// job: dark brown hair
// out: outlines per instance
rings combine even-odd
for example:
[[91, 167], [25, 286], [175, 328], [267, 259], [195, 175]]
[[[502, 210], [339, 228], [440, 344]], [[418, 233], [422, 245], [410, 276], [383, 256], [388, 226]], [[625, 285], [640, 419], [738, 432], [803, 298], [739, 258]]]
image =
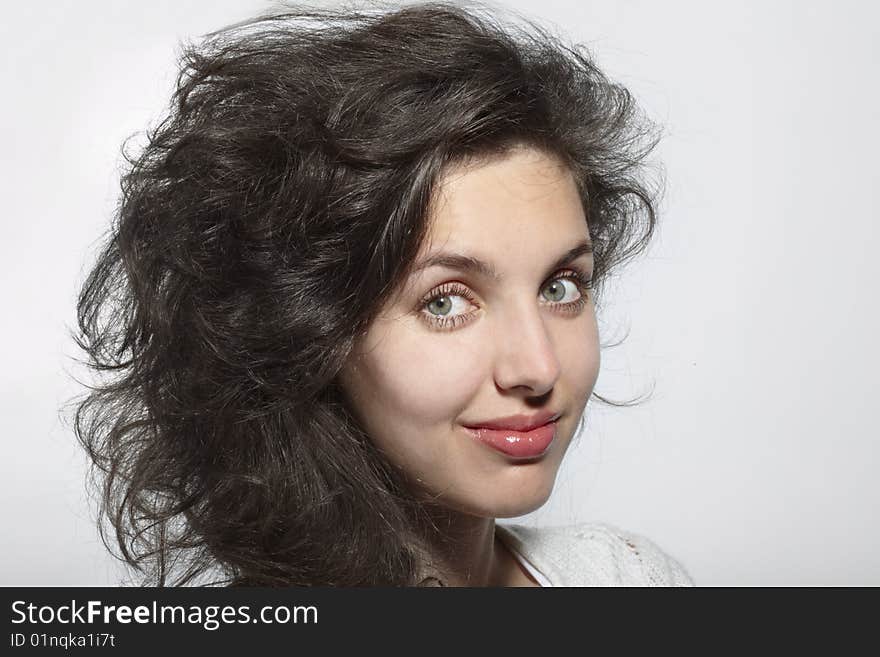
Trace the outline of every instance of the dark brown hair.
[[150, 584], [223, 583], [245, 585], [407, 585], [419, 582], [419, 560], [410, 540], [428, 520], [398, 474], [379, 453], [347, 407], [335, 378], [355, 341], [404, 278], [426, 234], [431, 192], [450, 165], [496, 157], [523, 143], [553, 154], [571, 169], [579, 186], [595, 250], [594, 287], [597, 300], [608, 272], [646, 247], [654, 226], [657, 191], [646, 182], [644, 160], [659, 139], [627, 90], [605, 78], [581, 46], [571, 46], [537, 23], [506, 25], [481, 7], [431, 3], [381, 11], [299, 9], [226, 28], [184, 48], [173, 104], [136, 155], [127, 152], [119, 212], [79, 295], [77, 340], [95, 371], [105, 375], [76, 406], [75, 431], [93, 461], [103, 517], [102, 538]]

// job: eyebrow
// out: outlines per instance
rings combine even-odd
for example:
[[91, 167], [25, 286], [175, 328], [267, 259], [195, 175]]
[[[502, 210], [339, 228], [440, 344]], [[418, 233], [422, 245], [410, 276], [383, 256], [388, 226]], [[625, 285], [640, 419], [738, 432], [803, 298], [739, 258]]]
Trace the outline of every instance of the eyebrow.
[[[440, 252], [425, 259], [414, 267], [413, 274], [436, 265], [460, 271], [473, 273], [500, 282], [502, 278], [492, 265], [474, 257], [455, 253]], [[559, 257], [549, 270], [553, 271], [563, 267], [582, 255], [593, 254], [593, 243], [585, 239]]]

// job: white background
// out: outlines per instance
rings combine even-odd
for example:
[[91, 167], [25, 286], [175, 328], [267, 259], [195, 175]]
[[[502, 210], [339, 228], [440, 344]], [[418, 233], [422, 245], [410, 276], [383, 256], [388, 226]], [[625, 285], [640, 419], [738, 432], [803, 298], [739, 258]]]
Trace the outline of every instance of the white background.
[[[648, 536], [683, 563], [699, 585], [880, 585], [878, 450], [872, 403], [878, 369], [878, 204], [878, 8], [867, 2], [668, 2], [523, 0], [502, 5], [553, 26], [589, 47], [601, 68], [632, 91], [668, 135], [655, 153], [666, 169], [667, 191], [655, 243], [608, 290], [614, 299], [600, 323], [606, 343], [627, 337], [622, 346], [606, 350], [597, 392], [620, 399], [655, 390], [650, 401], [635, 409], [590, 408], [587, 429], [563, 467], [551, 502], [521, 522], [551, 525], [599, 519]], [[3, 73], [2, 134], [3, 237], [0, 241], [3, 303], [1, 484], [3, 533], [0, 584], [114, 584], [121, 572], [100, 544], [86, 495], [85, 458], [59, 414], [62, 404], [81, 391], [70, 376], [81, 373], [66, 329], [75, 325], [74, 298], [116, 203], [121, 142], [159, 119], [173, 84], [178, 43], [272, 7], [258, 0], [105, 2], [16, 3], [5, 7], [0, 29]]]

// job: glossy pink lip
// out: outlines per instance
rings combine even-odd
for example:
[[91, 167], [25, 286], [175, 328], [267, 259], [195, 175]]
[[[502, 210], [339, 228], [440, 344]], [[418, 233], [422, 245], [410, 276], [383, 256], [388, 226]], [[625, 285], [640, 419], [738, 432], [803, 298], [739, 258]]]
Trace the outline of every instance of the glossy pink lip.
[[518, 431], [511, 429], [494, 429], [482, 427], [474, 428], [466, 427], [472, 436], [482, 443], [511, 458], [518, 459], [536, 458], [543, 455], [549, 448], [556, 435], [556, 422], [554, 421], [528, 431]]
[[465, 423], [464, 426], [471, 428], [505, 429], [519, 431], [528, 431], [537, 428], [557, 419], [562, 414], [549, 411], [544, 411], [534, 415], [519, 414], [480, 422], [469, 423]]
[[545, 412], [532, 416], [520, 415], [497, 419], [475, 425], [465, 425], [471, 435], [479, 441], [511, 458], [518, 459], [535, 458], [545, 454], [556, 435], [556, 421], [561, 414]]

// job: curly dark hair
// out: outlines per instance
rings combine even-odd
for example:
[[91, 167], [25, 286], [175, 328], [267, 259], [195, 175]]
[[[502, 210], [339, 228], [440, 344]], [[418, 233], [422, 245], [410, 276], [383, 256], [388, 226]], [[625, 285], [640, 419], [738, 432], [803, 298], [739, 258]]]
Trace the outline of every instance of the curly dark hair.
[[92, 476], [101, 502], [101, 537], [148, 584], [391, 586], [419, 584], [420, 560], [412, 540], [431, 519], [353, 416], [336, 379], [356, 340], [406, 277], [427, 231], [431, 192], [451, 165], [500, 157], [518, 145], [535, 147], [558, 158], [571, 169], [580, 191], [594, 248], [596, 299], [609, 272], [645, 248], [652, 234], [660, 190], [647, 181], [645, 160], [660, 138], [629, 92], [599, 71], [585, 50], [532, 21], [508, 26], [480, 6], [428, 3], [376, 11], [308, 7], [257, 18], [216, 32], [182, 49], [180, 71], [169, 110], [134, 156], [126, 149], [118, 211], [78, 297], [76, 341], [102, 382], [77, 401], [73, 428], [93, 462]]

